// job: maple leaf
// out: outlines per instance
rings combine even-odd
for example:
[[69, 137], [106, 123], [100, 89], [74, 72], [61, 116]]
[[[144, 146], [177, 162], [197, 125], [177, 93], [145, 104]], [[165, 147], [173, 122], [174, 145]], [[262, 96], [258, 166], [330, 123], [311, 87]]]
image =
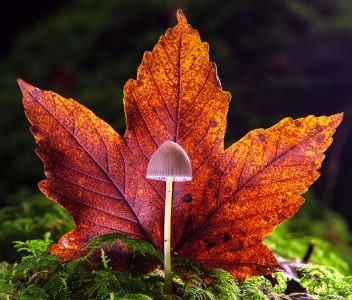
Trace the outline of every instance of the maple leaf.
[[163, 242], [164, 184], [145, 178], [149, 158], [163, 142], [169, 140], [179, 143], [188, 154], [192, 163], [193, 179], [190, 183], [174, 183], [172, 229], [172, 247], [174, 254], [191, 259], [207, 269], [223, 268], [240, 280], [252, 275], [267, 274], [277, 270], [279, 265], [271, 251], [261, 242], [278, 224], [292, 216], [304, 201], [300, 195], [319, 177], [318, 171], [324, 158], [323, 153], [332, 142], [332, 136], [342, 119], [342, 114], [318, 117], [311, 116], [295, 120], [287, 118], [270, 128], [254, 130], [224, 151], [224, 136], [226, 128], [226, 116], [231, 94], [222, 90], [214, 63], [209, 62], [208, 44], [201, 41], [198, 32], [189, 25], [181, 10], [177, 14], [178, 24], [161, 37], [152, 52], [145, 52], [135, 80], [129, 80], [124, 87], [124, 104], [127, 123], [127, 128], [123, 138], [85, 107], [70, 99], [66, 99], [50, 91], [43, 91], [19, 80], [26, 114], [31, 124], [31, 130], [38, 145], [37, 153], [44, 163], [47, 179], [39, 183], [40, 190], [70, 213], [77, 228], [64, 236], [48, 250], [65, 261], [82, 255], [84, 246], [91, 237], [112, 232], [124, 234], [132, 238], [146, 240], [161, 250]]

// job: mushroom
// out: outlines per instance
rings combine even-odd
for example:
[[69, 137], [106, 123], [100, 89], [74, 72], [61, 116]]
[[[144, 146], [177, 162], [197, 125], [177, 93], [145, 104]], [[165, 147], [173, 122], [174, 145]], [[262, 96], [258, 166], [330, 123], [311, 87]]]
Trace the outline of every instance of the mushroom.
[[170, 295], [172, 291], [171, 257], [170, 251], [171, 221], [172, 193], [173, 181], [190, 181], [192, 178], [192, 170], [190, 160], [187, 154], [180, 145], [171, 141], [166, 141], [154, 152], [149, 161], [146, 177], [149, 179], [153, 179], [162, 181], [166, 181], [165, 215], [164, 218], [164, 261], [165, 283], [165, 291], [166, 295]]

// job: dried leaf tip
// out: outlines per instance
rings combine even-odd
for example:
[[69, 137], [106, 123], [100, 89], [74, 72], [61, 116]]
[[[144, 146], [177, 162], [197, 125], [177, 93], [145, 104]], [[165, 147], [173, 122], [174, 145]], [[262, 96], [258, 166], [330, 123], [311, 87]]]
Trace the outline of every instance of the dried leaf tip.
[[178, 9], [176, 14], [178, 22], [183, 25], [187, 24], [187, 20], [182, 10], [180, 9]]
[[22, 92], [30, 91], [34, 90], [34, 87], [30, 85], [20, 78], [17, 78], [17, 82]]
[[153, 179], [157, 180], [166, 181], [167, 177], [173, 177], [173, 181], [190, 181], [192, 178], [192, 171], [190, 159], [184, 149], [178, 144], [171, 141], [165, 141], [153, 154], [150, 159], [148, 164], [146, 177], [149, 179]]

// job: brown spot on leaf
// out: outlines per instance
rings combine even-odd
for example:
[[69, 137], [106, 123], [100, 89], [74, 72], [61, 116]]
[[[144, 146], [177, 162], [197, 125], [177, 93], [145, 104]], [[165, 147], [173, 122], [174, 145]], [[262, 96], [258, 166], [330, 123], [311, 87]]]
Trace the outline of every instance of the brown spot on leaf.
[[193, 117], [190, 116], [186, 118], [186, 121], [188, 125], [192, 125], [194, 121]]
[[192, 195], [190, 194], [186, 194], [186, 195], [182, 197], [182, 202], [185, 203], [191, 203], [192, 201]]
[[206, 249], [206, 250], [210, 250], [210, 249], [215, 247], [216, 245], [216, 243], [214, 242], [209, 242], [208, 244], [207, 242]]
[[284, 214], [280, 213], [278, 215], [278, 219], [282, 220], [286, 219], [286, 216]]
[[231, 237], [229, 234], [225, 234], [223, 237], [224, 242], [226, 242], [230, 241]]
[[263, 220], [266, 222], [269, 222], [270, 220], [271, 219], [267, 216], [263, 216]]
[[215, 174], [219, 176], [223, 176], [224, 172], [218, 168], [215, 168], [214, 171]]
[[258, 139], [262, 142], [266, 141], [265, 140], [265, 135], [261, 133], [259, 134], [258, 135]]
[[302, 126], [302, 122], [299, 120], [295, 120], [294, 123], [296, 127], [301, 127]]
[[326, 136], [322, 133], [318, 135], [316, 139], [318, 143], [322, 143], [324, 141], [325, 137]]
[[211, 128], [215, 128], [217, 126], [217, 122], [215, 120], [211, 120], [210, 125]]

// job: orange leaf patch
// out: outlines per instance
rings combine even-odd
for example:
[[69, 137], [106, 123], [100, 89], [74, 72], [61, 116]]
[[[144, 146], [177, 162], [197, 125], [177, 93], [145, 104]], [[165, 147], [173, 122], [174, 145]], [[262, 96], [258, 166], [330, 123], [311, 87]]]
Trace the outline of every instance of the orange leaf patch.
[[342, 119], [342, 114], [318, 117], [311, 116], [295, 120], [287, 118], [270, 128], [253, 130], [229, 148], [224, 151], [224, 136], [226, 128], [226, 117], [230, 96], [228, 92], [222, 91], [214, 63], [209, 62], [208, 44], [201, 41], [198, 32], [188, 24], [180, 9], [177, 13], [178, 24], [161, 37], [152, 52], [145, 53], [137, 74], [137, 80], [129, 80], [124, 87], [124, 104], [127, 123], [127, 129], [123, 138], [85, 107], [70, 99], [66, 99], [52, 92], [40, 90], [19, 79], [26, 114], [31, 124], [31, 130], [39, 146], [37, 152], [44, 163], [47, 179], [38, 184], [42, 192], [69, 212], [74, 220], [76, 229], [62, 237], [59, 242], [51, 246], [49, 251], [65, 261], [82, 255], [84, 246], [91, 237], [102, 234], [116, 232], [127, 235], [132, 238], [146, 240], [161, 250], [163, 241], [164, 183], [145, 179], [148, 161], [153, 152], [165, 141], [170, 140], [179, 143], [187, 152], [192, 162], [193, 180], [187, 183], [175, 183], [172, 219], [172, 246], [174, 254], [191, 259], [207, 269], [223, 268], [240, 280], [249, 276], [270, 273], [280, 267], [275, 258], [262, 241], [278, 224], [292, 216], [304, 201], [300, 196], [319, 176], [318, 171], [324, 158], [323, 153], [332, 142], [332, 136]]

